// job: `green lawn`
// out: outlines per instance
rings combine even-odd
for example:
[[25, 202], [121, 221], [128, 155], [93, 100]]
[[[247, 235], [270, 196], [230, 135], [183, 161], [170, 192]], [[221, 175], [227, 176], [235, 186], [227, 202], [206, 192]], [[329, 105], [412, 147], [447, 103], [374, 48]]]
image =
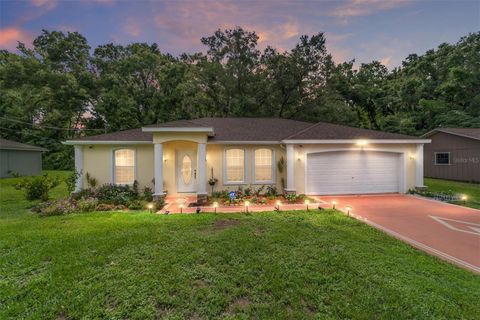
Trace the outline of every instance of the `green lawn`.
[[480, 209], [480, 184], [476, 184], [464, 182], [460, 182], [448, 180], [426, 178], [424, 182], [427, 187], [428, 185], [428, 191], [435, 192], [443, 192], [452, 191], [459, 194], [464, 194], [468, 197], [466, 202], [463, 201], [455, 202], [456, 204], [463, 205], [474, 208]]
[[[475, 319], [480, 313], [480, 276], [427, 255], [360, 222], [333, 211], [288, 212], [251, 214], [154, 215], [147, 213], [94, 213], [42, 218], [33, 215], [26, 209], [33, 204], [22, 200], [22, 194], [12, 188], [14, 179], [0, 179], [0, 319], [75, 319], [84, 318], [143, 319], [166, 318], [171, 319], [248, 318], [306, 319], [311, 318], [336, 319]], [[66, 193], [60, 186], [54, 194], [59, 196]]]

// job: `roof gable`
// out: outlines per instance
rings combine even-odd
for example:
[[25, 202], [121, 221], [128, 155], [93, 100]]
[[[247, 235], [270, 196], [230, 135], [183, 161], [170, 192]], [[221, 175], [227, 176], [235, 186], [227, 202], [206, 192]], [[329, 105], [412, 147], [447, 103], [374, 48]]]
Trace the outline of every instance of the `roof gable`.
[[41, 152], [48, 151], [47, 149], [31, 145], [18, 142], [0, 138], [0, 149], [5, 150], [17, 150], [32, 151], [36, 151]]
[[434, 135], [439, 132], [441, 132], [454, 135], [472, 139], [479, 140], [480, 140], [480, 128], [437, 128], [423, 135], [423, 137], [430, 137]]

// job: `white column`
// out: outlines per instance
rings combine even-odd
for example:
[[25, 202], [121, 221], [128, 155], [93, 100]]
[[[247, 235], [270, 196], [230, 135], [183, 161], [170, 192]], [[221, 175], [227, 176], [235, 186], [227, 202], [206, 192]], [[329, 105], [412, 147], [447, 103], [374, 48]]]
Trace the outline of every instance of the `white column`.
[[285, 192], [286, 191], [291, 192], [295, 192], [295, 180], [294, 178], [295, 176], [294, 172], [295, 162], [294, 147], [291, 143], [286, 145], [287, 167], [287, 183]]
[[199, 143], [198, 146], [197, 153], [198, 173], [197, 171], [198, 181], [198, 189], [197, 194], [202, 195], [207, 195], [206, 186], [206, 170], [207, 172], [206, 163], [206, 144], [204, 143]]
[[78, 192], [82, 190], [83, 186], [83, 146], [79, 145], [74, 145], [74, 153], [75, 167], [75, 171], [78, 173], [78, 177], [76, 181], [75, 188], [74, 192]]
[[154, 172], [155, 186], [154, 195], [157, 196], [162, 196], [164, 195], [163, 188], [163, 146], [161, 143], [157, 143], [155, 144], [154, 145]]
[[416, 148], [415, 161], [415, 187], [424, 187], [424, 145], [422, 144], [418, 144]]

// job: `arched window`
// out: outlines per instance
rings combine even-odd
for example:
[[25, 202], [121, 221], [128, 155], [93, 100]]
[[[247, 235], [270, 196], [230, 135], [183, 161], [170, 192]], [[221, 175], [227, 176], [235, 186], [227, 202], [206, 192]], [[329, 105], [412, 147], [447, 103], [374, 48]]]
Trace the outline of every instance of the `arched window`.
[[237, 148], [226, 149], [225, 156], [225, 183], [245, 183], [245, 150]]
[[135, 167], [136, 163], [135, 158], [135, 150], [131, 149], [118, 149], [114, 151], [114, 183], [120, 185], [129, 185], [134, 183], [135, 179]]
[[254, 179], [256, 183], [272, 183], [274, 179], [273, 162], [273, 153], [272, 149], [265, 148], [255, 149], [254, 155], [255, 173]]

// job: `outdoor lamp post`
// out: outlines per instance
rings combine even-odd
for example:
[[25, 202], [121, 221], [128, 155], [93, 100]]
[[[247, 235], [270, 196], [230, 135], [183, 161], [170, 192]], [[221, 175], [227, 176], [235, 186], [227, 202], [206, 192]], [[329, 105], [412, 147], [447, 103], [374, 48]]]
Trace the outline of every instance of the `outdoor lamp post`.
[[276, 204], [275, 210], [280, 211], [280, 208], [281, 202], [282, 201], [278, 200], [277, 199]]
[[246, 211], [248, 214], [249, 210], [248, 212], [248, 208], [250, 204], [250, 202], [249, 201], [245, 201], [244, 206], [245, 204]]
[[352, 209], [352, 207], [351, 206], [347, 206], [346, 208], [347, 212], [347, 216], [350, 216], [350, 212]]

